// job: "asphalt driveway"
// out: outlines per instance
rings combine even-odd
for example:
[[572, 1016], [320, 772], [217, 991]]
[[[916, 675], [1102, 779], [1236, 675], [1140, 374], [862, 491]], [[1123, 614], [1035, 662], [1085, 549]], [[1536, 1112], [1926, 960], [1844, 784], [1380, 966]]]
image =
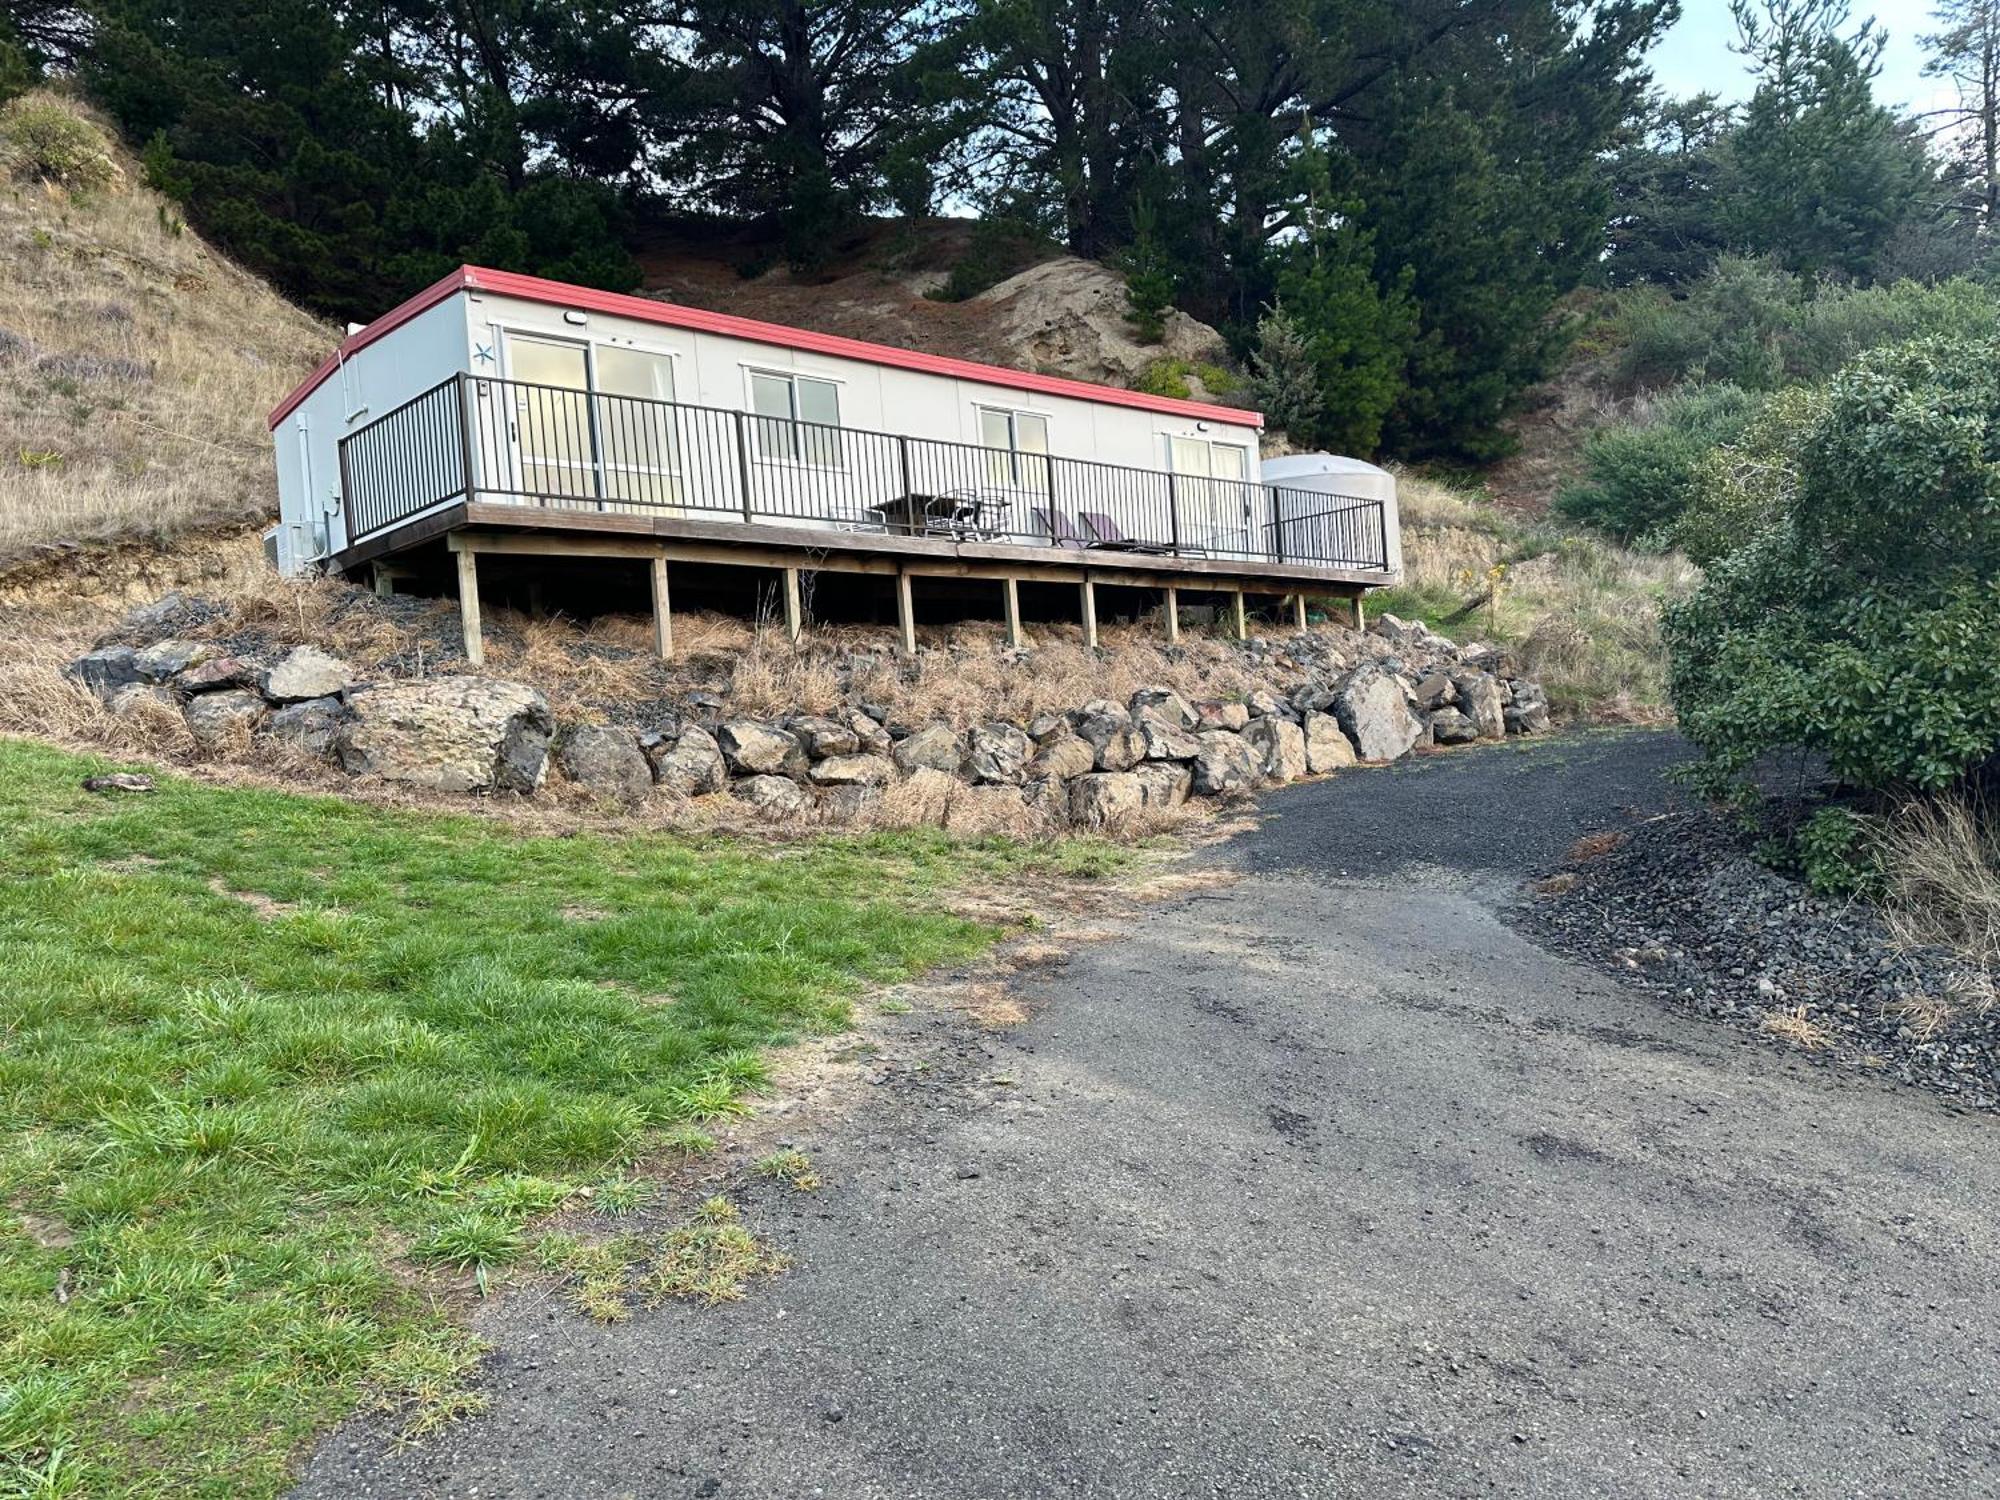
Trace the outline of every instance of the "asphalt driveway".
[[746, 1210], [797, 1266], [731, 1307], [670, 1306], [600, 1329], [544, 1297], [513, 1297], [489, 1312], [491, 1413], [419, 1447], [395, 1448], [361, 1425], [323, 1446], [300, 1487], [304, 1496], [873, 1497], [1897, 1496], [2000, 1494], [2000, 1134], [1928, 1097], [1796, 1063], [1772, 1046], [1682, 1015], [1530, 946], [1499, 919], [1503, 902], [1579, 834], [1658, 809], [1677, 741], [1642, 733], [1459, 753], [1289, 790], [1269, 798], [1265, 826], [1216, 854], [1241, 876], [1146, 908], [1059, 965], [1028, 969], [1014, 982], [1029, 1019], [999, 1031], [920, 1005], [795, 1118], [826, 1185], [810, 1196], [759, 1186]]

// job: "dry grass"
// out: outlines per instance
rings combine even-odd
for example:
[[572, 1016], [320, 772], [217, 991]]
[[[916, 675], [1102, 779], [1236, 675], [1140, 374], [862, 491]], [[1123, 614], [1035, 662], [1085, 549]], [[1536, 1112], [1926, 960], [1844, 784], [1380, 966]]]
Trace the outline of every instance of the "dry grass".
[[1994, 1007], [2000, 974], [2000, 826], [1993, 806], [1975, 797], [1959, 799], [1911, 799], [1883, 821], [1877, 848], [1884, 889], [1880, 908], [1893, 941], [1904, 950], [1944, 949], [1966, 966], [1942, 997], [1917, 993], [1898, 999], [1895, 1013], [1925, 1037], [1937, 1035], [1960, 1014], [1984, 1015]]
[[1583, 836], [1574, 842], [1568, 851], [1566, 861], [1572, 864], [1588, 863], [1605, 857], [1627, 843], [1628, 834], [1617, 830], [1605, 830]]
[[737, 1208], [726, 1199], [714, 1196], [702, 1205], [692, 1222], [670, 1232], [660, 1244], [659, 1257], [642, 1281], [642, 1290], [654, 1305], [669, 1300], [689, 1300], [711, 1306], [741, 1299], [750, 1280], [777, 1276], [790, 1262], [772, 1250], [742, 1223]]
[[1405, 474], [1398, 479], [1405, 562], [1405, 584], [1376, 597], [1372, 606], [1421, 619], [1456, 640], [1479, 638], [1510, 646], [1524, 674], [1543, 681], [1559, 714], [1622, 722], [1650, 722], [1665, 718], [1665, 654], [1657, 631], [1660, 604], [1694, 585], [1699, 573], [1684, 558], [1632, 552], [1590, 535], [1562, 530], [1549, 523], [1530, 524], [1477, 497], [1420, 476]]
[[[203, 245], [165, 201], [145, 187], [138, 165], [114, 146], [123, 176], [110, 190], [74, 196], [38, 181], [0, 183], [0, 448], [0, 566], [52, 544], [167, 538], [190, 531], [263, 518], [276, 511], [271, 449], [263, 415], [332, 345], [336, 334]], [[105, 128], [75, 102], [50, 94], [62, 108]]]
[[1829, 1030], [1811, 1018], [1808, 1007], [1803, 1003], [1788, 1008], [1767, 1013], [1759, 1023], [1760, 1031], [1789, 1042], [1806, 1050], [1822, 1050], [1833, 1045], [1833, 1035]]

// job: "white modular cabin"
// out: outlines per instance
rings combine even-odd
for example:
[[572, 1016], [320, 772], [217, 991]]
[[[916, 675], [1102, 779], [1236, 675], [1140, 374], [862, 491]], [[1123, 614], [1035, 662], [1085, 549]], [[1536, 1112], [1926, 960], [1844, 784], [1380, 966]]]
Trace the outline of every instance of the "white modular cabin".
[[[1130, 543], [1171, 544], [1171, 518], [1143, 516], [1146, 488], [1115, 473], [1052, 475], [1046, 457], [1177, 478], [1188, 544], [1262, 553], [1241, 499], [1259, 484], [1259, 414], [905, 350], [468, 266], [345, 338], [339, 350], [272, 413], [281, 507], [277, 560], [288, 574], [337, 558], [364, 536], [470, 491], [482, 500], [544, 505], [548, 500], [832, 527], [867, 525], [867, 503], [903, 488], [901, 464], [913, 463], [912, 489], [968, 492], [989, 502], [996, 534], [1046, 538], [1050, 527], [1095, 541], [1081, 515], [1149, 521]], [[356, 445], [342, 443], [388, 419], [407, 450], [399, 465]], [[463, 409], [408, 413], [408, 405], [459, 376], [467, 377]], [[470, 433], [456, 454], [434, 448], [448, 420]], [[455, 471], [470, 459], [471, 483]]]

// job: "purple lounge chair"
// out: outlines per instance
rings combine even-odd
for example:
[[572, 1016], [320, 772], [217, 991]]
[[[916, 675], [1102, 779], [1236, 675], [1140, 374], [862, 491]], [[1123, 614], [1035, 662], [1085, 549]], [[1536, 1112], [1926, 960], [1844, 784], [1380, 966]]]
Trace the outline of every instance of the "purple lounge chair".
[[1045, 507], [1032, 507], [1030, 513], [1035, 524], [1059, 546], [1078, 549], [1083, 549], [1089, 544], [1077, 531], [1067, 515], [1060, 511]]
[[1107, 513], [1084, 511], [1079, 513], [1079, 518], [1093, 539], [1091, 545], [1105, 549], [1164, 554], [1171, 550], [1163, 543], [1133, 539], [1126, 536]]

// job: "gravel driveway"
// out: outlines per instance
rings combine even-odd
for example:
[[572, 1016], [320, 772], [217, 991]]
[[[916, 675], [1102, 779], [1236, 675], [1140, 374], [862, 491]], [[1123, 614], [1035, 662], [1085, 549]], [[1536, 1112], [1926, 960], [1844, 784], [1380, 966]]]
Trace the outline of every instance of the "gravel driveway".
[[1577, 835], [1660, 807], [1672, 737], [1630, 733], [1458, 753], [1272, 795], [1264, 827], [1215, 855], [1242, 878], [1197, 888], [1016, 982], [1030, 1019], [996, 1032], [931, 1009], [896, 1017], [839, 1121], [797, 1123], [827, 1186], [808, 1196], [761, 1184], [745, 1210], [798, 1265], [725, 1309], [672, 1306], [602, 1329], [540, 1297], [512, 1297], [490, 1312], [492, 1413], [426, 1445], [397, 1450], [357, 1427], [322, 1448], [301, 1488], [305, 1495], [873, 1497], [1904, 1496], [2000, 1493], [2000, 1139], [1991, 1120], [1954, 1114], [1932, 1097], [1799, 1064], [1772, 1045], [1688, 1016], [1530, 946], [1495, 915], [1524, 872], [1550, 864]]

